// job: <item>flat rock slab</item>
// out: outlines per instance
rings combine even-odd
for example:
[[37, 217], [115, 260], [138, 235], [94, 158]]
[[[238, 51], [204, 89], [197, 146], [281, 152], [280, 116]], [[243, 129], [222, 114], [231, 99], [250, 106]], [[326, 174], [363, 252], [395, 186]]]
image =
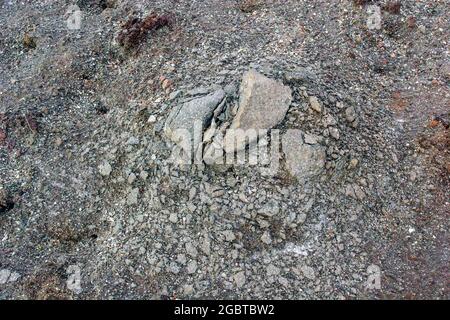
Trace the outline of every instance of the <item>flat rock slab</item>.
[[301, 181], [320, 174], [325, 164], [326, 154], [323, 146], [316, 144], [311, 145], [303, 142], [303, 133], [299, 130], [289, 130], [282, 136], [282, 148], [286, 161], [286, 166], [291, 175]]
[[[244, 73], [240, 88], [239, 108], [231, 124], [230, 129], [240, 129], [244, 131], [251, 129], [259, 131], [268, 130], [276, 126], [284, 119], [292, 100], [292, 94], [291, 89], [280, 82], [269, 78], [261, 74], [254, 70], [250, 70]], [[233, 151], [233, 146], [229, 143], [230, 139], [225, 138], [226, 144], [225, 148], [227, 152]], [[244, 145], [237, 144], [236, 151], [245, 147], [245, 142], [240, 143]]]

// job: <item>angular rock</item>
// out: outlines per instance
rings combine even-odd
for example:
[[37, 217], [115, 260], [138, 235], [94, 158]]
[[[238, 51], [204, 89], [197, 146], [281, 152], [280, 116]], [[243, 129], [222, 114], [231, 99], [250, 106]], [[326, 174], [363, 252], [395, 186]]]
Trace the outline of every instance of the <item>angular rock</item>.
[[[274, 127], [280, 123], [284, 118], [288, 110], [292, 100], [292, 94], [290, 88], [275, 80], [268, 78], [254, 70], [251, 70], [244, 73], [240, 89], [239, 107], [236, 115], [231, 124], [230, 129], [240, 129], [244, 131], [251, 129], [258, 131], [258, 134]], [[233, 144], [233, 140], [228, 131], [225, 137], [225, 148], [226, 152], [230, 152], [243, 149], [247, 143], [250, 143], [255, 140], [254, 135], [247, 140], [237, 138], [237, 144], [234, 149]], [[233, 131], [236, 135], [240, 134]]]
[[331, 127], [330, 129], [329, 127], [329, 132], [332, 137], [337, 140], [339, 140], [340, 134], [338, 129], [333, 127]]
[[235, 283], [238, 288], [240, 288], [245, 284], [246, 280], [245, 273], [244, 271], [240, 271], [233, 276]]
[[190, 136], [189, 138], [193, 137], [194, 131], [194, 125], [201, 125], [200, 131], [201, 130], [208, 125], [213, 115], [214, 110], [222, 101], [225, 97], [225, 92], [221, 89], [220, 89], [205, 96], [188, 101], [173, 109], [168, 118], [165, 125], [164, 131], [167, 137], [177, 144], [179, 142], [186, 138], [181, 131], [176, 130], [185, 130]]
[[299, 180], [303, 180], [317, 175], [321, 172], [325, 164], [326, 153], [323, 146], [317, 145], [309, 145], [303, 142], [303, 133], [299, 130], [289, 130], [282, 136], [282, 149], [285, 155], [287, 170], [295, 177]]
[[312, 95], [309, 99], [310, 105], [313, 110], [319, 113], [321, 113], [322, 109], [322, 107], [317, 97], [313, 96]]
[[354, 108], [352, 107], [348, 107], [345, 111], [346, 120], [351, 123], [355, 121], [356, 119], [356, 112]]
[[312, 82], [316, 80], [317, 76], [312, 72], [305, 68], [298, 68], [297, 70], [290, 72], [285, 73], [284, 77], [287, 82], [289, 83], [298, 84]]

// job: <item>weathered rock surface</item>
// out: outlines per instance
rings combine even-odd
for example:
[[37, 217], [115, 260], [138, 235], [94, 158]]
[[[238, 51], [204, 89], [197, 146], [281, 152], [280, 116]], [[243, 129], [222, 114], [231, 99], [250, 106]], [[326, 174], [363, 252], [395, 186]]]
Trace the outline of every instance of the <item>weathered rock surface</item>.
[[[261, 74], [254, 70], [248, 70], [243, 76], [240, 91], [239, 107], [236, 115], [229, 129], [240, 129], [244, 131], [251, 129], [258, 130], [268, 130], [279, 124], [284, 118], [288, 110], [292, 100], [292, 96], [291, 89], [280, 82], [269, 78]], [[228, 133], [225, 137], [225, 149], [227, 153], [233, 151], [233, 140]], [[245, 139], [237, 139], [236, 150], [241, 150], [246, 144]]]
[[221, 88], [205, 96], [191, 100], [174, 108], [168, 118], [166, 122], [164, 130], [167, 137], [176, 143], [178, 143], [181, 139], [180, 134], [181, 130], [185, 130], [192, 136], [195, 124], [199, 124], [202, 126], [201, 130], [208, 125], [213, 115], [213, 113], [216, 108], [222, 101], [225, 97], [225, 93]]
[[318, 144], [310, 145], [303, 142], [303, 133], [299, 130], [289, 130], [282, 136], [282, 149], [285, 155], [287, 170], [300, 181], [319, 174], [324, 167], [326, 154], [324, 148]]

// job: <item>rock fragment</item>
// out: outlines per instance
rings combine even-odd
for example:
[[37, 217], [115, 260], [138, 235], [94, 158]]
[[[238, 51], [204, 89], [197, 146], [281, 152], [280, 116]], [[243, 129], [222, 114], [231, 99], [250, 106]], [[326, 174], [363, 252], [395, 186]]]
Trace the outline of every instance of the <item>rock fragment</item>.
[[345, 114], [346, 120], [350, 123], [354, 122], [356, 119], [356, 112], [354, 108], [355, 107], [348, 107], [347, 109], [346, 107]]
[[[258, 130], [258, 133], [262, 131], [271, 129], [280, 123], [284, 118], [288, 110], [292, 100], [292, 96], [291, 89], [280, 82], [269, 78], [261, 74], [254, 70], [251, 70], [244, 73], [240, 89], [239, 107], [236, 115], [232, 122], [230, 129], [252, 130]], [[227, 133], [225, 137], [225, 148], [226, 152], [243, 149], [247, 143], [251, 143], [256, 137], [250, 137], [246, 144], [246, 139], [235, 139]], [[233, 131], [237, 135], [240, 133], [235, 130]], [[233, 146], [235, 140], [237, 144]]]
[[322, 170], [325, 164], [326, 153], [323, 147], [319, 145], [308, 145], [303, 142], [302, 132], [299, 130], [289, 130], [282, 136], [282, 148], [285, 155], [287, 170], [295, 177], [299, 180], [306, 179], [318, 175]]
[[102, 176], [109, 176], [112, 170], [112, 168], [108, 161], [105, 161], [98, 166], [99, 172]]
[[133, 188], [129, 193], [127, 197], [127, 204], [130, 205], [137, 204], [138, 200], [139, 190], [138, 188]]
[[[221, 89], [219, 89], [203, 97], [193, 99], [173, 109], [168, 118], [165, 125], [164, 131], [167, 137], [174, 142], [185, 148], [191, 147], [190, 150], [195, 150], [196, 145], [191, 145], [194, 132], [194, 128], [197, 124], [201, 127], [198, 129], [202, 131], [209, 123], [217, 106], [220, 104], [225, 97], [225, 92]], [[187, 142], [190, 145], [186, 145]]]
[[238, 288], [240, 288], [245, 284], [246, 280], [245, 273], [244, 271], [239, 271], [241, 272], [236, 273], [233, 277], [235, 283]]
[[313, 96], [310, 96], [309, 99], [310, 105], [313, 110], [319, 113], [323, 112], [322, 111], [322, 107], [317, 97]]
[[337, 128], [331, 127], [330, 129], [329, 127], [329, 132], [332, 137], [337, 140], [339, 140], [340, 136], [339, 130]]
[[315, 275], [314, 270], [313, 268], [305, 265], [306, 266], [302, 266], [301, 269], [302, 272], [305, 277], [311, 280], [313, 280], [315, 279]]

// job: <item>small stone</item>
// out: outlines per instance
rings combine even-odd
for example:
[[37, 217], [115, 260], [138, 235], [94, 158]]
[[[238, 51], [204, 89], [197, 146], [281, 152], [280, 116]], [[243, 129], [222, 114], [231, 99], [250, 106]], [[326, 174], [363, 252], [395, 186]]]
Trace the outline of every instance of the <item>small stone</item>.
[[363, 200], [365, 198], [365, 194], [360, 186], [359, 186], [355, 184], [353, 187], [355, 195], [356, 196], [358, 200]]
[[183, 254], [178, 254], [177, 257], [177, 262], [181, 264], [181, 265], [185, 265], [187, 261], [187, 259], [185, 255]]
[[109, 176], [112, 170], [112, 168], [108, 161], [104, 161], [103, 163], [99, 165], [99, 171], [102, 176]]
[[349, 164], [348, 169], [352, 169], [356, 168], [356, 167], [358, 164], [358, 159], [352, 158], [354, 159], [351, 159]]
[[189, 243], [186, 243], [185, 247], [187, 254], [188, 254], [192, 257], [197, 257], [198, 253], [197, 249], [196, 248], [192, 243], [188, 242]]
[[148, 177], [148, 172], [144, 170], [142, 170], [139, 175], [142, 180], [146, 180]]
[[135, 137], [131, 137], [127, 140], [126, 144], [129, 145], [138, 145], [139, 143], [139, 139]]
[[233, 232], [234, 231], [228, 230], [227, 230], [223, 232], [224, 237], [225, 235], [225, 240], [229, 242], [231, 242], [235, 240], [236, 238]]
[[20, 277], [20, 274], [16, 272], [12, 272], [9, 277], [8, 283], [9, 282], [13, 282], [17, 281]]
[[345, 111], [345, 116], [347, 121], [351, 123], [355, 121], [356, 119], [356, 112], [354, 108], [355, 107], [348, 107]]
[[443, 63], [439, 70], [441, 74], [445, 79], [450, 80], [450, 62], [446, 62], [444, 63]]
[[128, 179], [127, 180], [129, 184], [133, 184], [134, 180], [135, 182], [136, 176], [134, 173], [130, 173], [128, 176]]
[[272, 243], [272, 239], [270, 234], [267, 230], [266, 233], [265, 231], [261, 237], [261, 241], [266, 244], [268, 245]]
[[157, 121], [157, 117], [154, 115], [150, 115], [148, 119], [148, 123], [155, 123]]
[[127, 197], [127, 204], [130, 205], [137, 204], [138, 200], [139, 190], [138, 188], [135, 188], [131, 190]]
[[11, 273], [10, 270], [6, 269], [2, 269], [1, 271], [0, 269], [0, 284], [4, 284], [7, 283]]
[[210, 242], [208, 238], [205, 238], [205, 240], [201, 242], [200, 247], [200, 248], [206, 255], [210, 255], [211, 251], [210, 253], [211, 247]]
[[[57, 147], [61, 146], [63, 141], [62, 140], [60, 137], [57, 137], [55, 140], [55, 144]], [[2, 140], [1, 137], [1, 133], [0, 136], [0, 141]]]
[[162, 89], [165, 90], [169, 88], [172, 84], [172, 81], [168, 79], [164, 79], [162, 82]]
[[298, 219], [297, 219], [300, 224], [302, 224], [306, 221], [307, 215], [304, 213], [302, 213], [298, 215]]
[[177, 223], [178, 221], [178, 217], [176, 213], [171, 213], [169, 216], [169, 221], [173, 223]]
[[197, 264], [196, 261], [193, 260], [188, 263], [187, 270], [188, 274], [192, 274], [196, 272], [197, 268]]
[[356, 198], [356, 196], [353, 188], [351, 184], [347, 185], [345, 191], [345, 195], [353, 198]]
[[311, 280], [314, 280], [315, 278], [315, 274], [314, 269], [310, 267], [305, 265], [306, 266], [302, 266], [301, 269], [302, 272], [305, 277]]
[[183, 291], [184, 295], [188, 296], [192, 294], [194, 290], [194, 287], [191, 285], [186, 285], [183, 287]]
[[238, 288], [240, 288], [245, 284], [246, 280], [245, 273], [244, 271], [240, 271], [233, 276], [234, 280], [235, 283]]
[[334, 139], [339, 140], [340, 136], [339, 130], [337, 128], [331, 127], [329, 129], [330, 136], [331, 135]]
[[280, 206], [279, 202], [273, 199], [271, 199], [261, 207], [258, 211], [258, 213], [266, 216], [271, 217], [276, 216], [280, 211]]
[[174, 273], [174, 274], [178, 274], [180, 270], [180, 268], [176, 262], [172, 261], [169, 265], [168, 267], [168, 271]]
[[323, 112], [322, 111], [322, 108], [320, 103], [317, 97], [313, 96], [310, 96], [309, 99], [310, 105], [313, 110], [319, 113]]
[[306, 82], [310, 82], [314, 81], [317, 77], [314, 73], [310, 71], [305, 68], [298, 68], [298, 69], [292, 72], [288, 72], [284, 75], [285, 79], [288, 83], [297, 84]]
[[333, 126], [337, 124], [337, 122], [331, 114], [328, 114], [325, 118], [324, 123], [325, 121], [325, 126]]
[[190, 191], [189, 192], [189, 200], [192, 201], [195, 197], [197, 193], [197, 191], [195, 187], [191, 187]]
[[268, 265], [270, 266], [267, 266], [266, 270], [268, 275], [270, 276], [271, 275], [279, 275], [280, 273], [280, 269], [272, 264]]
[[171, 140], [176, 143], [188, 153], [194, 150], [197, 150], [198, 145], [193, 145], [192, 142], [195, 129], [194, 128], [199, 127], [200, 131], [204, 129], [213, 115], [214, 110], [222, 101], [225, 97], [225, 93], [221, 88], [211, 94], [194, 99], [174, 108], [166, 121], [164, 129], [165, 135]]

